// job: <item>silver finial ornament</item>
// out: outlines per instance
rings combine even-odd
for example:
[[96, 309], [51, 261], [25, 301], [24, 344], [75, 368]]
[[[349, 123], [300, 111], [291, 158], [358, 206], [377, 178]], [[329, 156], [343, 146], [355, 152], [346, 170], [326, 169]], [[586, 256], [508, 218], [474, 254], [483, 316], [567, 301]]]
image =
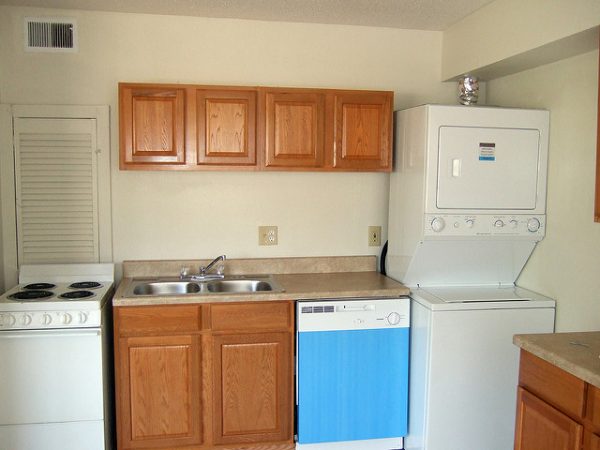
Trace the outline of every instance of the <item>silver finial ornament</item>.
[[467, 75], [458, 80], [459, 102], [464, 105], [471, 105], [476, 104], [478, 100], [479, 90], [479, 83], [477, 77]]

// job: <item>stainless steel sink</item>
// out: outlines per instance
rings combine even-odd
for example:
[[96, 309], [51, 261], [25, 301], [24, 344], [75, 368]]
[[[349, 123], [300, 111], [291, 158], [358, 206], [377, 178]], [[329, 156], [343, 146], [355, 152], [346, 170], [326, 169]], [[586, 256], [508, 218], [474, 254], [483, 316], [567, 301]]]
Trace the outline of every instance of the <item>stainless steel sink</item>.
[[229, 276], [222, 279], [213, 279], [189, 281], [174, 278], [170, 279], [134, 280], [126, 295], [137, 296], [156, 296], [189, 295], [228, 294], [237, 294], [263, 292], [282, 292], [283, 290], [275, 281], [271, 276]]
[[255, 292], [272, 291], [273, 287], [271, 283], [263, 280], [249, 279], [243, 279], [227, 280], [222, 280], [212, 281], [207, 283], [207, 290], [212, 293], [217, 293], [221, 292], [226, 293], [240, 293]]
[[198, 283], [183, 281], [178, 281], [174, 282], [170, 281], [158, 281], [154, 282], [141, 283], [136, 285], [133, 290], [133, 295], [151, 295], [156, 296], [188, 294], [197, 293], [201, 291], [201, 287]]

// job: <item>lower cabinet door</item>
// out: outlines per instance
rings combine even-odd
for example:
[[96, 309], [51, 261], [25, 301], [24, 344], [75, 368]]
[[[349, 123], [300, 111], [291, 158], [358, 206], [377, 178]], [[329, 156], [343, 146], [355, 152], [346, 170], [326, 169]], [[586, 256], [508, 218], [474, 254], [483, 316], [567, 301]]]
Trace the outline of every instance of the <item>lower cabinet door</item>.
[[586, 431], [584, 441], [584, 445], [583, 449], [586, 450], [600, 450], [600, 437], [597, 435]]
[[219, 444], [247, 443], [292, 440], [291, 418], [293, 397], [291, 378], [291, 334], [287, 332], [268, 333], [213, 335], [213, 345], [214, 409], [213, 413], [214, 443]]
[[179, 336], [128, 337], [119, 339], [119, 369], [117, 373], [119, 418], [119, 449], [152, 448], [172, 448], [181, 446], [198, 444], [202, 442], [200, 378], [200, 342], [198, 336], [183, 335]]
[[519, 387], [517, 399], [517, 418], [515, 438], [515, 450], [578, 450], [582, 447], [583, 431], [584, 427], [523, 388]]

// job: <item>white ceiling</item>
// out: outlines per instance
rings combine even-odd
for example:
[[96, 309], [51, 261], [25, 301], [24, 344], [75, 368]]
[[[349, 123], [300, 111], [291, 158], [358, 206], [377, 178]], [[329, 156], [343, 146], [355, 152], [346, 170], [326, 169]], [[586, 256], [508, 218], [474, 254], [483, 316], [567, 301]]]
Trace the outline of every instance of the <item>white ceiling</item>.
[[273, 21], [358, 25], [441, 31], [493, 0], [0, 0], [0, 4], [8, 5], [106, 11], [195, 16], [262, 20]]

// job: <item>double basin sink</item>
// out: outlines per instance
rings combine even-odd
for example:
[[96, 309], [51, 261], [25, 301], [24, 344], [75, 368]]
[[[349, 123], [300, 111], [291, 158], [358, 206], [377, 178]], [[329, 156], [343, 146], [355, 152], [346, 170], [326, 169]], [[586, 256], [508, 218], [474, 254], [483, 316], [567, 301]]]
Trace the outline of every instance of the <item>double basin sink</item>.
[[282, 292], [283, 290], [275, 280], [270, 276], [264, 276], [229, 276], [219, 279], [191, 280], [182, 280], [178, 278], [166, 278], [147, 280], [134, 280], [129, 289], [129, 293], [133, 296], [158, 296], [181, 295], [224, 294], [267, 292]]

